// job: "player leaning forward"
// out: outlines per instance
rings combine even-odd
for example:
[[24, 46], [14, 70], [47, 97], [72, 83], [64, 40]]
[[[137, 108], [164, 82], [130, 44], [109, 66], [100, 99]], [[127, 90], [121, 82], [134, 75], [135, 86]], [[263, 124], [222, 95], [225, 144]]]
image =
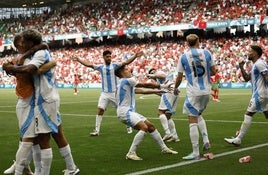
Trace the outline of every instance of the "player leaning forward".
[[[167, 92], [164, 90], [158, 89], [165, 86], [166, 88], [170, 85], [162, 85], [151, 83], [141, 83], [137, 82], [130, 72], [126, 66], [122, 66], [115, 71], [116, 76], [120, 77], [120, 81], [117, 87], [116, 95], [117, 105], [117, 115], [120, 121], [125, 124], [131, 126], [138, 131], [134, 137], [130, 149], [126, 156], [126, 159], [135, 160], [142, 160], [142, 158], [138, 157], [136, 153], [137, 148], [144, 138], [147, 131], [150, 135], [157, 143], [161, 147], [162, 153], [173, 154], [177, 154], [178, 152], [172, 150], [167, 147], [163, 141], [160, 134], [155, 127], [147, 118], [136, 112], [135, 93], [140, 94], [155, 94]], [[141, 89], [143, 88], [159, 88], [157, 89]]]

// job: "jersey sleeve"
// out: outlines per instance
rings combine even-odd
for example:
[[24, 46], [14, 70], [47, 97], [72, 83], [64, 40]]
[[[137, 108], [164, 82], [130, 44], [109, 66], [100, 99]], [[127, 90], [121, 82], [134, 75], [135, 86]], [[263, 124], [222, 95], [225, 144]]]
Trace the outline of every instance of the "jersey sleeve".
[[38, 68], [42, 65], [47, 61], [50, 61], [45, 59], [47, 58], [46, 55], [45, 50], [40, 50], [36, 52], [33, 56], [30, 62], [28, 63], [31, 64], [37, 67]]
[[259, 70], [261, 75], [263, 76], [268, 75], [268, 65], [263, 61], [262, 61], [258, 63], [257, 66]]
[[102, 65], [93, 65], [93, 69], [96, 70], [101, 71], [101, 69]]
[[184, 72], [184, 68], [182, 63], [185, 58], [186, 60], [186, 55], [184, 54], [179, 58], [177, 68], [177, 72]]
[[128, 81], [131, 86], [134, 87], [138, 84], [138, 81], [133, 77], [131, 78], [129, 78]]

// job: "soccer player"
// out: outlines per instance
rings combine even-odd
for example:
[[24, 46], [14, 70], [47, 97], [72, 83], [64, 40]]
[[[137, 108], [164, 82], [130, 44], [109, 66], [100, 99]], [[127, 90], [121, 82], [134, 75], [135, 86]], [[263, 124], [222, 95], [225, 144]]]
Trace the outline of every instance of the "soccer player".
[[[161, 96], [161, 100], [159, 105], [158, 108], [158, 115], [163, 128], [165, 133], [164, 137], [163, 138], [162, 137], [163, 141], [172, 142], [176, 142], [180, 141], [180, 140], [177, 133], [174, 121], [173, 120], [171, 117], [174, 113], [175, 115], [178, 99], [178, 95], [175, 95], [171, 93], [163, 93]], [[160, 84], [166, 83], [168, 80], [166, 75], [163, 71], [157, 70], [153, 68], [149, 70], [148, 78]]]
[[210, 79], [211, 81], [211, 86], [213, 101], [220, 102], [219, 98], [219, 94], [220, 80], [221, 77], [218, 72], [218, 69], [216, 69], [216, 73], [213, 77], [212, 75]]
[[[137, 82], [128, 69], [125, 65], [115, 70], [115, 75], [121, 79], [118, 85], [116, 93], [117, 105], [117, 115], [120, 121], [126, 125], [130, 126], [138, 131], [134, 137], [130, 148], [126, 156], [126, 159], [133, 160], [142, 160], [142, 157], [137, 156], [136, 152], [137, 148], [144, 138], [144, 137], [147, 132], [151, 134], [150, 135], [157, 143], [161, 147], [162, 153], [169, 154], [178, 154], [178, 152], [172, 150], [167, 147], [162, 139], [160, 134], [155, 127], [147, 118], [136, 112], [135, 93], [140, 94], [157, 94], [167, 92], [158, 88], [169, 87], [168, 84], [142, 83]], [[143, 88], [156, 88], [158, 89], [141, 89]]]
[[253, 117], [256, 112], [263, 112], [264, 116], [268, 119], [268, 66], [265, 60], [261, 57], [263, 53], [263, 51], [261, 47], [257, 45], [251, 45], [248, 54], [248, 59], [252, 61], [253, 65], [251, 71], [248, 73], [245, 71], [244, 66], [245, 63], [244, 60], [240, 60], [239, 66], [242, 73], [243, 78], [244, 78], [246, 82], [251, 80], [252, 86], [252, 96], [246, 111], [244, 115], [244, 121], [243, 121], [238, 135], [234, 138], [224, 138], [225, 141], [236, 146], [240, 146], [242, 140], [249, 128], [251, 124]]
[[[131, 63], [138, 57], [142, 56], [143, 52], [142, 51], [137, 53], [132, 56], [127, 60], [125, 62], [119, 63], [112, 63], [111, 56], [111, 51], [107, 50], [106, 49], [103, 53], [104, 64], [98, 65], [93, 64], [86, 62], [81, 59], [77, 57], [74, 57], [70, 58], [74, 61], [77, 61], [83, 65], [91, 68], [100, 72], [101, 73], [102, 81], [102, 90], [98, 103], [98, 111], [96, 116], [95, 129], [89, 134], [92, 136], [99, 136], [103, 113], [111, 102], [114, 106], [116, 106], [115, 93], [118, 80], [117, 79], [114, 73], [115, 69], [116, 69], [121, 66], [130, 64]], [[128, 127], [127, 130], [128, 133], [132, 133], [132, 128]]]
[[76, 74], [74, 74], [74, 84], [73, 82], [74, 95], [77, 95], [78, 93], [78, 89], [77, 89], [79, 82], [79, 76]]
[[[61, 122], [61, 117], [59, 111], [59, 95], [55, 83], [55, 78], [54, 69], [51, 69], [44, 74], [39, 75], [35, 73], [41, 65], [52, 60], [48, 50], [39, 50], [32, 55], [30, 62], [23, 66], [5, 65], [5, 70], [13, 74], [18, 73], [29, 73], [33, 74], [35, 94], [34, 98], [31, 98], [31, 104], [34, 104], [34, 109], [32, 108], [29, 115], [24, 115], [27, 119], [27, 125], [23, 126], [21, 130], [22, 134], [22, 144], [17, 152], [16, 157], [15, 175], [21, 175], [22, 173], [24, 161], [34, 142], [37, 139], [41, 149], [41, 175], [49, 175], [52, 159], [52, 150], [49, 142], [51, 133], [56, 142], [65, 161], [67, 169], [63, 171], [65, 175], [71, 174], [74, 175], [79, 174], [80, 171], [74, 163], [69, 144], [68, 143], [62, 131]], [[27, 51], [36, 45], [40, 44], [42, 40], [42, 36], [37, 30], [30, 29], [22, 32], [23, 40], [23, 49]]]
[[210, 144], [207, 130], [206, 123], [202, 115], [203, 112], [208, 104], [211, 92], [210, 76], [215, 74], [215, 64], [211, 53], [207, 50], [198, 48], [200, 47], [199, 37], [195, 34], [189, 34], [186, 38], [188, 44], [190, 48], [189, 50], [182, 54], [178, 62], [177, 70], [178, 72], [175, 83], [174, 95], [178, 95], [178, 88], [182, 81], [183, 77], [183, 72], [185, 72], [185, 76], [187, 81], [186, 90], [186, 95], [184, 104], [183, 109], [183, 113], [188, 115], [189, 122], [190, 138], [192, 146], [193, 152], [182, 158], [185, 160], [198, 159], [200, 158], [199, 145], [199, 130], [203, 137], [203, 149], [206, 150], [210, 148]]
[[[21, 115], [25, 114], [30, 111], [31, 107], [30, 105], [27, 105], [29, 100], [28, 99], [32, 97], [34, 91], [33, 84], [31, 76], [31, 74], [19, 74], [19, 73], [14, 75], [16, 78], [16, 82], [17, 82], [15, 90], [17, 97], [18, 95], [18, 100], [17, 104], [16, 109], [19, 110], [23, 108], [24, 113], [18, 113], [17, 111], [17, 117], [19, 121], [20, 125], [20, 129], [22, 123], [21, 119], [25, 118]], [[20, 56], [15, 58], [12, 60], [12, 64], [17, 65], [22, 65], [25, 60], [28, 57], [38, 50], [47, 49], [47, 45], [45, 44], [41, 44], [36, 46], [24, 53], [24, 51], [22, 48], [22, 36], [17, 34], [14, 38], [14, 45], [17, 49], [17, 50], [20, 55]], [[35, 168], [37, 172], [40, 167], [41, 169], [40, 164], [39, 157], [37, 156], [40, 152], [40, 148], [38, 144], [35, 144], [32, 148], [31, 152], [29, 153], [25, 162], [25, 166], [23, 172], [28, 175], [32, 175], [34, 173], [32, 173], [29, 165], [32, 158], [33, 157]], [[43, 65], [38, 69], [37, 74], [41, 74], [46, 72], [53, 67], [56, 66], [56, 62], [54, 60]], [[15, 160], [11, 167], [4, 171], [4, 174], [13, 174], [15, 171], [15, 167], [16, 163]], [[20, 140], [19, 145], [20, 146], [21, 145], [21, 141]], [[28, 59], [26, 62], [29, 61]]]

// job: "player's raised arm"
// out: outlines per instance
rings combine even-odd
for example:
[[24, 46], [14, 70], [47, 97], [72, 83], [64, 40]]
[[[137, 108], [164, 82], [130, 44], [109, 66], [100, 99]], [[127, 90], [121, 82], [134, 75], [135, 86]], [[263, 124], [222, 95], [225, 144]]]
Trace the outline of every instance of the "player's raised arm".
[[130, 57], [130, 58], [122, 63], [122, 66], [127, 65], [131, 63], [137, 58], [142, 56], [143, 55], [144, 55], [143, 51], [140, 51], [138, 52]]
[[94, 69], [94, 65], [85, 61], [80, 58], [76, 56], [71, 57], [71, 60], [76, 61], [87, 67], [89, 67], [93, 69]]
[[239, 67], [241, 71], [243, 77], [245, 81], [249, 81], [251, 78], [249, 74], [247, 74], [244, 68], [244, 65], [245, 63], [243, 59], [240, 59], [239, 62]]

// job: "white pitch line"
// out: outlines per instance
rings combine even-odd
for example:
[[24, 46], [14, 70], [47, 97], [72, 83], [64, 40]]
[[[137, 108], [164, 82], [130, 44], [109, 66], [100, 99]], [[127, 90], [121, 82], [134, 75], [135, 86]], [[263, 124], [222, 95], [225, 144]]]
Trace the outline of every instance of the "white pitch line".
[[[93, 117], [97, 116], [94, 114], [73, 114], [61, 113], [61, 116], [71, 116], [76, 117], [74, 116], [85, 117]], [[242, 123], [242, 121], [228, 120], [205, 120], [208, 122], [225, 123]], [[0, 109], [0, 113], [15, 113], [15, 109], [14, 111], [1, 111]], [[178, 121], [188, 121], [188, 119], [181, 119], [173, 118], [173, 120]], [[268, 124], [268, 122], [258, 122], [252, 121], [252, 123], [259, 124]], [[153, 120], [159, 120], [159, 118], [151, 117], [147, 117], [148, 119]], [[113, 117], [111, 118], [115, 117], [116, 118], [117, 116], [110, 115], [108, 116], [104, 116], [107, 117]]]
[[[170, 165], [163, 166], [149, 169], [126, 174], [124, 175], [140, 175], [148, 173], [150, 173], [154, 172], [168, 169], [182, 166], [197, 163], [206, 160], [208, 160], [204, 158], [199, 159], [201, 160], [194, 160], [182, 162]], [[214, 158], [217, 158], [241, 152], [253, 149], [255, 149], [268, 146], [268, 143], [263, 143], [265, 144], [261, 144], [250, 147], [244, 148], [237, 150], [225, 152], [215, 155], [214, 154]]]

